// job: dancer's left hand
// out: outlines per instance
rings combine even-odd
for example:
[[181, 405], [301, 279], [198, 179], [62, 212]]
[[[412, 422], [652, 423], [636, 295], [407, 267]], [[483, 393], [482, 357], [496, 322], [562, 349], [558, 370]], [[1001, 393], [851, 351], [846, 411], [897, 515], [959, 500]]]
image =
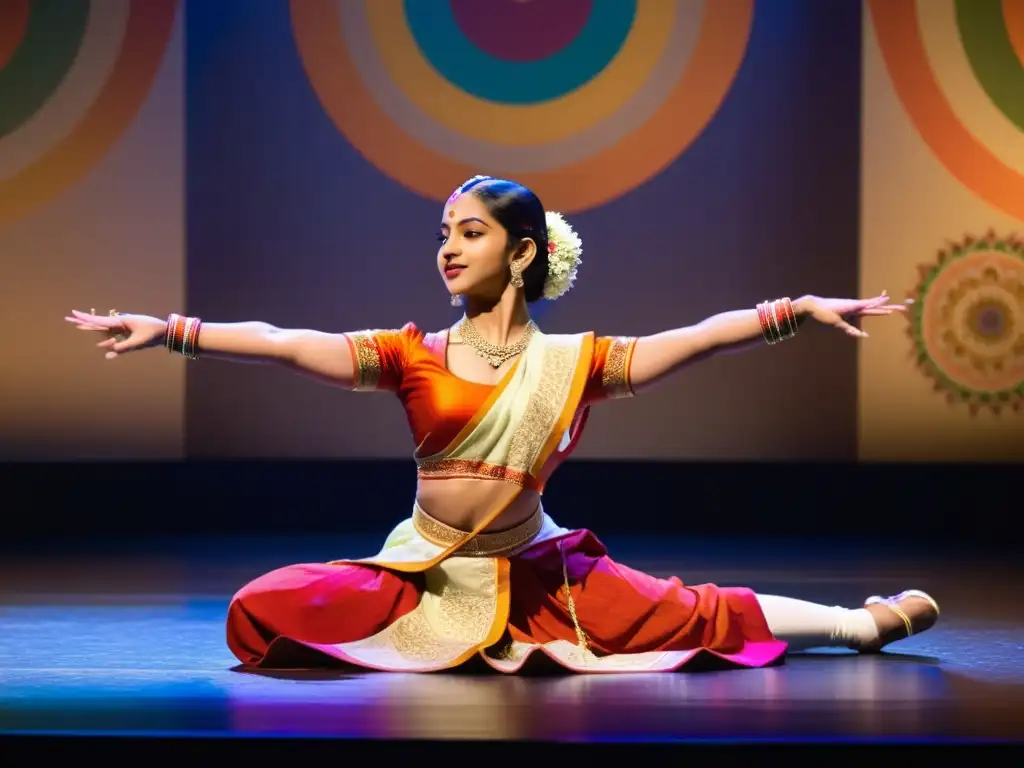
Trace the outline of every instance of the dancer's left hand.
[[906, 303], [893, 304], [885, 290], [875, 298], [857, 300], [852, 299], [823, 298], [815, 296], [805, 296], [793, 302], [793, 308], [799, 324], [809, 318], [821, 323], [838, 329], [853, 337], [864, 338], [868, 337], [867, 333], [851, 324], [851, 320], [866, 316], [877, 316], [905, 312], [907, 308]]

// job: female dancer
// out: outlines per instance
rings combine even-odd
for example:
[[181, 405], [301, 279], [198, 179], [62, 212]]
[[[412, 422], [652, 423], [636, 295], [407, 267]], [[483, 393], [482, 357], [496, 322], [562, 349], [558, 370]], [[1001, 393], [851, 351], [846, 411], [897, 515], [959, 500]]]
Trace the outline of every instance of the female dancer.
[[641, 338], [545, 334], [531, 321], [527, 305], [541, 298], [555, 299], [572, 287], [580, 260], [581, 241], [559, 214], [546, 212], [535, 193], [511, 181], [476, 176], [454, 191], [441, 212], [437, 266], [456, 306], [465, 303], [465, 316], [450, 329], [428, 334], [415, 327], [336, 334], [281, 329], [259, 322], [216, 324], [177, 315], [162, 319], [138, 315], [74, 313], [69, 322], [109, 337], [98, 343], [108, 358], [159, 345], [186, 356], [275, 363], [349, 389], [392, 391], [403, 406], [416, 441], [417, 491], [411, 515], [395, 528], [374, 557], [286, 566], [255, 579], [236, 594], [227, 611], [227, 643], [245, 666], [290, 668], [339, 663], [386, 671], [437, 671], [475, 660], [506, 673], [546, 660], [580, 672], [671, 671], [700, 658], [746, 668], [776, 663], [790, 650], [835, 645], [870, 652], [934, 625], [939, 610], [929, 595], [911, 590], [891, 598], [871, 597], [862, 608], [848, 609], [732, 588], [655, 578], [614, 561], [591, 531], [562, 529], [543, 509], [540, 496], [551, 473], [573, 452], [593, 403], [635, 395], [683, 366], [712, 354], [753, 342], [773, 344], [794, 336], [802, 321], [815, 320], [854, 337], [867, 336], [848, 320], [903, 311], [883, 294], [868, 300], [805, 298], [765, 302], [755, 309], [721, 313], [695, 325]]

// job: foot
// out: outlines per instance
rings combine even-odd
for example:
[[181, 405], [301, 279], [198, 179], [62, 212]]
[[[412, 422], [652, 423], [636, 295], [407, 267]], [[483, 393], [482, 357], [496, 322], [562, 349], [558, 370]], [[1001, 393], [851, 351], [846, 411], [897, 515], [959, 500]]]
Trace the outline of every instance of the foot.
[[877, 624], [879, 635], [876, 641], [858, 648], [861, 653], [876, 653], [891, 643], [922, 632], [934, 626], [939, 616], [939, 608], [935, 600], [925, 593], [917, 590], [909, 590], [892, 597], [884, 598], [877, 596], [869, 598], [865, 603], [865, 607], [873, 616]]

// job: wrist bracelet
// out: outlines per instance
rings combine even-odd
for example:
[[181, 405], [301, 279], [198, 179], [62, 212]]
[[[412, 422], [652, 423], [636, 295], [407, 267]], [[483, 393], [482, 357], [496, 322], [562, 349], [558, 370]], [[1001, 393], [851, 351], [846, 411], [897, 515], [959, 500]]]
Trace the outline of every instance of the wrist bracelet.
[[763, 338], [767, 344], [772, 345], [795, 337], [798, 328], [796, 316], [791, 300], [787, 297], [773, 301], [766, 301], [758, 304], [756, 308]]
[[169, 353], [178, 353], [190, 359], [198, 359], [198, 340], [202, 322], [198, 317], [187, 317], [173, 313], [168, 316], [165, 346]]

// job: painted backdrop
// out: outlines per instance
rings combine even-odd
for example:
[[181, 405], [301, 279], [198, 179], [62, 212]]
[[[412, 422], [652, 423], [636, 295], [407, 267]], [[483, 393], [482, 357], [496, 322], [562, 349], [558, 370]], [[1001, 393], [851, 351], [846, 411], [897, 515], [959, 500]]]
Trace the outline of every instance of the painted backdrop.
[[1019, 460], [1024, 458], [1024, 175], [1024, 0], [871, 0], [864, 11], [861, 289], [880, 284], [915, 301], [915, 310], [902, 328], [886, 323], [860, 351], [860, 454], [865, 460]]
[[163, 314], [177, 309], [219, 321], [260, 319], [283, 326], [343, 330], [416, 324], [435, 330], [456, 319], [434, 266], [439, 211], [454, 186], [476, 173], [511, 176], [535, 187], [549, 208], [566, 213], [585, 242], [580, 281], [563, 300], [537, 308], [546, 330], [644, 335], [779, 295], [889, 293], [916, 300], [909, 320], [871, 324], [864, 343], [813, 328], [795, 342], [703, 363], [649, 394], [597, 408], [578, 455], [610, 459], [927, 459], [1024, 458], [1022, 249], [1024, 40], [1024, 0], [545, 0], [260, 0], [8, 0], [0, 4], [0, 314], [13, 329], [0, 343], [0, 445], [7, 458], [196, 457], [408, 457], [413, 449], [399, 407], [389, 395], [343, 393], [279, 371], [207, 360], [187, 363], [156, 350], [110, 363], [59, 319], [70, 306]]

